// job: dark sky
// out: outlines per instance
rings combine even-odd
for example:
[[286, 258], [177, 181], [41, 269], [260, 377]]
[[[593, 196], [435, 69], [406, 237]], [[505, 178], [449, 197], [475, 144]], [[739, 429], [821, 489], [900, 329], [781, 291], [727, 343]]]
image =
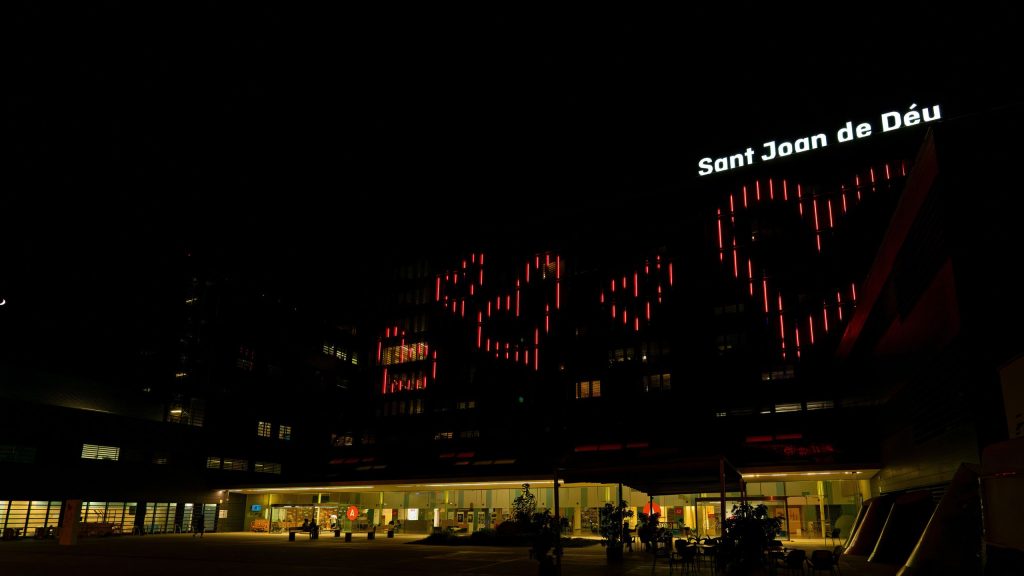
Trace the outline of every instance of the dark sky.
[[[17, 33], [5, 56], [5, 172], [0, 243], [0, 296], [12, 307], [32, 307], [32, 323], [70, 326], [68, 334], [123, 331], [118, 323], [153, 305], [181, 276], [181, 256], [189, 250], [288, 290], [297, 300], [312, 306], [329, 294], [349, 295], [355, 276], [412, 247], [502, 245], [523, 239], [557, 244], [613, 222], [635, 222], [637, 235], [650, 226], [649, 215], [693, 189], [699, 157], [729, 154], [768, 138], [792, 137], [910, 105], [941, 103], [946, 114], [965, 114], [1017, 100], [1020, 16], [1014, 4], [913, 2], [896, 7], [860, 2], [799, 9], [757, 2], [686, 5], [670, 13], [599, 9], [525, 11], [491, 8], [348, 11], [331, 3], [98, 3], [88, 6], [23, 2], [10, 21]], [[617, 226], [611, 240], [630, 238], [634, 231]], [[597, 201], [612, 193], [618, 202]]]

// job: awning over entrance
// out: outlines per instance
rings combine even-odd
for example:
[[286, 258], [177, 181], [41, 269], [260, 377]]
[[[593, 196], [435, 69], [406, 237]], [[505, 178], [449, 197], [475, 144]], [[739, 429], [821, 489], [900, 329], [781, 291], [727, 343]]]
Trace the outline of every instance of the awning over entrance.
[[586, 482], [612, 484], [620, 483], [653, 496], [679, 494], [712, 493], [727, 492], [739, 492], [741, 488], [741, 475], [723, 456], [677, 456], [662, 454], [630, 454], [625, 457], [597, 452], [598, 453], [575, 454], [560, 473], [567, 482]]

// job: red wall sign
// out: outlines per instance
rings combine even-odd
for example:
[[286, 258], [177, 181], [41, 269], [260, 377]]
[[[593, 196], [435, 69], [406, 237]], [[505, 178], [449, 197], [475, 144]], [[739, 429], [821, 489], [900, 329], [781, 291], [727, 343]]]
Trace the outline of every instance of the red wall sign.
[[346, 515], [347, 519], [354, 521], [358, 518], [359, 514], [359, 510], [355, 505], [351, 505], [347, 508]]

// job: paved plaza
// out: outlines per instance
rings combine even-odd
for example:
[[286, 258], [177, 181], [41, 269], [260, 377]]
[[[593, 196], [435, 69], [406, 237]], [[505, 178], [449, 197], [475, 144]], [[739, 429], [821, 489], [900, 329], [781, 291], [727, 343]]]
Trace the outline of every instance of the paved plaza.
[[[410, 576], [433, 575], [486, 576], [537, 575], [538, 563], [530, 558], [527, 547], [441, 546], [415, 544], [423, 536], [398, 534], [394, 539], [379, 538], [368, 542], [365, 535], [355, 534], [351, 543], [327, 533], [317, 540], [302, 537], [290, 542], [285, 534], [209, 533], [202, 538], [184, 534], [174, 534], [80, 539], [77, 545], [63, 546], [52, 540], [23, 539], [0, 543], [0, 574], [7, 576], [47, 576], [63, 574], [109, 576], [145, 575], [150, 576], [306, 576], [330, 574], [365, 576]], [[661, 575], [691, 573], [642, 551], [626, 552], [622, 564], [608, 565], [602, 545], [565, 549], [562, 566], [562, 576], [603, 575]], [[843, 576], [893, 576], [896, 568], [871, 565], [858, 558], [844, 558], [841, 566]], [[809, 549], [825, 547], [823, 543], [812, 541], [785, 543]], [[712, 571], [705, 565], [698, 573], [711, 576]]]

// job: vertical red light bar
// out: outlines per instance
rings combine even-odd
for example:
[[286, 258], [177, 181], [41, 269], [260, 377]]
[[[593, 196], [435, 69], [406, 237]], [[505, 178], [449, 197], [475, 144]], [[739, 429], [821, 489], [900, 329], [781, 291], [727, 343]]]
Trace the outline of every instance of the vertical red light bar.
[[736, 246], [736, 241], [733, 237], [733, 243], [732, 250], [733, 254], [734, 274], [734, 278], [738, 278], [738, 252]]
[[389, 327], [386, 328], [385, 336], [386, 338], [390, 338], [391, 334], [391, 328]]
[[813, 315], [809, 315], [809, 334], [810, 344], [813, 345], [815, 339], [813, 323]]
[[628, 325], [628, 310], [624, 308], [622, 317], [624, 325]]
[[823, 305], [823, 322], [824, 328], [826, 335], [829, 331], [829, 322], [827, 308], [827, 301]]
[[639, 330], [639, 317], [636, 317], [634, 320], [634, 330], [638, 332]]
[[475, 285], [471, 283], [470, 285], [469, 283], [469, 293], [471, 296], [474, 295], [474, 291]]
[[780, 337], [782, 352], [782, 358], [785, 359], [786, 355], [784, 323], [783, 307], [782, 302], [781, 294], [778, 294], [777, 299], [778, 297], [779, 321]]
[[851, 283], [851, 293], [853, 302], [855, 303], [857, 298], [856, 293], [856, 287], [854, 283]]
[[735, 210], [734, 195], [730, 194], [729, 198], [730, 210], [730, 215], [731, 223], [735, 226]]
[[[432, 378], [436, 381], [437, 364], [437, 360], [436, 358], [437, 354], [435, 350], [432, 355]], [[481, 255], [481, 261], [482, 259], [482, 253]]]
[[769, 178], [769, 199], [772, 200], [774, 199], [774, 190], [773, 179]]
[[783, 199], [784, 201], [788, 201], [788, 181], [784, 179], [782, 182], [783, 184]]
[[829, 220], [829, 227], [834, 229], [834, 222], [832, 206], [831, 199], [827, 199], [827, 204]]
[[754, 281], [752, 273], [752, 261], [748, 257], [747, 268], [749, 283], [749, 293], [752, 297], [754, 293]]
[[901, 176], [906, 176], [906, 166], [905, 161], [901, 160], [900, 167], [901, 165]]
[[799, 359], [801, 355], [800, 345], [801, 347], [800, 341], [799, 328], [797, 325], [795, 328], [795, 334], [796, 356]]
[[634, 282], [633, 286], [634, 290], [634, 297], [638, 297], [638, 273], [634, 271], [634, 279], [633, 277]]
[[673, 276], [673, 263], [669, 261], [668, 265], [669, 285], [670, 286], [672, 286], [674, 281]]
[[531, 350], [528, 349], [524, 350], [524, 363], [525, 365], [529, 365], [530, 361], [530, 351]]
[[743, 202], [744, 209], [748, 207], [748, 195], [747, 188], [745, 185], [742, 188]]
[[510, 357], [510, 346], [508, 342], [506, 342], [505, 345], [505, 359], [509, 359]]
[[837, 304], [838, 318], [841, 322], [843, 318], [842, 307], [841, 294], [838, 290], [836, 293], [837, 299]]
[[489, 318], [492, 314], [492, 303], [489, 301], [488, 300], [487, 307], [487, 315]]
[[720, 257], [720, 261], [724, 261], [724, 250], [722, 230], [721, 214], [721, 210], [719, 207], [717, 210], [717, 228], [719, 249]]
[[495, 307], [498, 312], [502, 309], [501, 306], [502, 300], [499, 294], [495, 299]]
[[821, 246], [820, 229], [817, 206], [817, 202], [816, 198], [813, 198], [812, 201], [814, 216], [815, 235], [817, 244], [817, 248], [820, 253], [821, 251]]
[[539, 344], [539, 328], [535, 328], [535, 336], [534, 340], [535, 344], [535, 348], [540, 345]]
[[756, 180], [755, 182], [756, 194], [755, 198], [759, 203], [760, 199], [760, 181]]
[[462, 268], [465, 269], [467, 268], [467, 262], [464, 258], [462, 261]]
[[624, 275], [622, 278], [622, 282], [621, 286], [623, 290], [626, 290], [628, 286], [628, 281], [626, 276]]
[[611, 310], [611, 315], [613, 319], [617, 317], [616, 308], [616, 304], [614, 303], [612, 303]]
[[489, 352], [490, 350], [490, 339], [489, 336], [486, 340], [485, 338], [485, 351]]
[[659, 284], [657, 288], [658, 304], [662, 303], [662, 288], [660, 284]]
[[541, 268], [540, 267], [539, 255], [535, 255], [535, 268], [537, 269]]
[[649, 301], [645, 303], [646, 312], [645, 316], [646, 320], [650, 321], [651, 317], [651, 305]]
[[381, 363], [382, 355], [382, 341], [378, 339], [377, 356], [377, 361], [379, 365]]
[[870, 180], [873, 185], [876, 183], [876, 179], [875, 172], [873, 167], [870, 167], [869, 170]]
[[545, 256], [545, 266], [549, 266], [550, 264], [550, 253], [546, 253]]
[[514, 351], [513, 357], [513, 361], [517, 363], [518, 363], [519, 359], [519, 350], [517, 347]]
[[[645, 261], [644, 271], [645, 275], [649, 275], [650, 273], [649, 261]], [[719, 210], [719, 216], [720, 214], [720, 208]], [[719, 225], [720, 227], [720, 222]]]
[[507, 294], [506, 297], [506, 301], [505, 305], [506, 307], [506, 311], [512, 310], [511, 309], [511, 294]]
[[435, 301], [440, 301], [441, 277], [437, 275], [436, 280], [435, 297]]
[[661, 269], [661, 257], [659, 253], [657, 256], [656, 254], [656, 269], [659, 270]]
[[535, 347], [534, 352], [534, 369], [535, 371], [539, 371], [539, 348]]
[[885, 179], [890, 181], [891, 177], [890, 168], [889, 163], [885, 163], [884, 167], [885, 169]]
[[461, 317], [465, 317], [465, 299], [460, 299], [460, 313]]
[[479, 258], [480, 267], [484, 265], [484, 253], [480, 253]]
[[525, 279], [526, 283], [530, 283], [530, 269], [528, 261], [525, 266]]
[[610, 288], [612, 293], [614, 294], [616, 289], [616, 283], [614, 279], [613, 278], [610, 282]]
[[767, 287], [767, 282], [766, 278], [762, 278], [762, 290], [763, 294], [764, 310], [766, 314], [769, 312], [768, 294]]
[[545, 333], [549, 333], [550, 327], [550, 307], [547, 303], [545, 306]]
[[600, 303], [605, 303], [605, 294], [602, 290], [600, 293]]
[[382, 380], [382, 395], [386, 394], [387, 392], [387, 381], [388, 369], [385, 367], [383, 371]]
[[482, 265], [479, 271], [479, 275], [478, 284], [482, 286], [484, 282], [484, 275]]
[[471, 253], [471, 262], [474, 263], [476, 262], [476, 255], [475, 253]]
[[803, 212], [802, 197], [802, 185], [798, 183], [797, 186], [797, 198], [799, 214], [801, 216], [803, 216], [804, 210]]
[[845, 191], [845, 187], [841, 185], [841, 198], [842, 202], [841, 207], [842, 205], [842, 213], [846, 214], [847, 210], [847, 203]]
[[477, 328], [477, 345], [478, 349], [482, 347], [482, 325], [478, 325]]
[[516, 316], [519, 317], [520, 315], [520, 282], [517, 278], [516, 285]]
[[456, 284], [457, 286], [460, 275], [460, 273], [456, 272], [452, 274], [452, 281], [455, 286]]
[[560, 282], [556, 282], [556, 309], [560, 309]]
[[556, 255], [556, 280], [560, 279], [560, 255]]
[[858, 201], [862, 200], [861, 191], [860, 177], [859, 174], [855, 175], [855, 182], [856, 196]]

